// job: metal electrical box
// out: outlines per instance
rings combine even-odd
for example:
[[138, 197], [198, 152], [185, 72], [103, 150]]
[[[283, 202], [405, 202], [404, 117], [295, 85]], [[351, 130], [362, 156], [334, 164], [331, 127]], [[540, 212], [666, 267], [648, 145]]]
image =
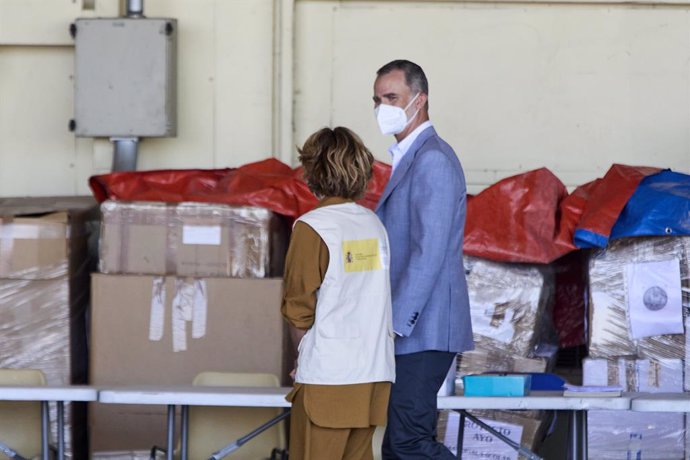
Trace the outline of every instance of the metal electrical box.
[[175, 136], [177, 128], [176, 89], [177, 23], [174, 19], [124, 18], [77, 19], [72, 30], [76, 41], [75, 108], [74, 132], [78, 137], [160, 137]]

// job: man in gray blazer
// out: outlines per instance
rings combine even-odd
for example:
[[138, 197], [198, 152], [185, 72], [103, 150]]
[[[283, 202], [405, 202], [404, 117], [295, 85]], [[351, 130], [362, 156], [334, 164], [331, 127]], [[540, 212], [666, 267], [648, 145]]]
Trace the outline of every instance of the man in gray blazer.
[[428, 83], [422, 68], [407, 60], [395, 60], [378, 69], [374, 87], [374, 99], [377, 122], [383, 134], [394, 135], [397, 142], [389, 149], [393, 159], [392, 174], [375, 211], [388, 230], [390, 245], [390, 270], [393, 305], [393, 327], [396, 334], [396, 381], [392, 388], [388, 413], [388, 423], [383, 444], [383, 458], [413, 460], [455, 458], [448, 449], [436, 440], [437, 394], [456, 354], [473, 348], [472, 332], [466, 280], [462, 260], [464, 229], [466, 213], [466, 186], [462, 167], [452, 148], [438, 136], [428, 117]]

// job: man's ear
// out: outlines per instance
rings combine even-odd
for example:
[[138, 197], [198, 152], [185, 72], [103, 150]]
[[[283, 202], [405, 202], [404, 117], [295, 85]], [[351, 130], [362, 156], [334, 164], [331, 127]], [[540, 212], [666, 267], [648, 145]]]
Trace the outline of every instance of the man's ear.
[[426, 104], [428, 100], [428, 95], [425, 93], [421, 92], [417, 98], [414, 103], [416, 109], [418, 110], [424, 107]]

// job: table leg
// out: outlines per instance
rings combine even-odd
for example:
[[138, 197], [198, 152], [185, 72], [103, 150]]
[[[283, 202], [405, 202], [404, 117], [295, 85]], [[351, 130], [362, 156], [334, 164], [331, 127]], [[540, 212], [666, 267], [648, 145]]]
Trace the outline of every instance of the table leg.
[[49, 403], [46, 401], [41, 401], [41, 425], [42, 445], [42, 449], [41, 454], [42, 460], [49, 460], [50, 449], [49, 442], [50, 427], [49, 418]]
[[587, 428], [586, 411], [580, 410], [572, 410], [570, 413], [570, 446], [571, 460], [587, 460]]
[[167, 425], [167, 445], [166, 456], [167, 460], [173, 460], [174, 456], [174, 436], [175, 414], [175, 405], [168, 405], [167, 418], [168, 416]]
[[580, 412], [580, 434], [581, 432], [580, 444], [581, 454], [583, 459], [586, 460], [588, 456], [588, 432], [587, 427], [588, 419], [587, 411], [583, 410], [578, 412]]
[[462, 453], [464, 440], [465, 413], [464, 411], [459, 411], [459, 415], [458, 436], [456, 445], [457, 455], [458, 460], [462, 457]]
[[57, 424], [58, 446], [58, 460], [64, 460], [65, 456], [65, 432], [64, 409], [64, 401], [57, 401]]
[[181, 460], [188, 460], [188, 449], [189, 419], [189, 406], [183, 405], [181, 408]]

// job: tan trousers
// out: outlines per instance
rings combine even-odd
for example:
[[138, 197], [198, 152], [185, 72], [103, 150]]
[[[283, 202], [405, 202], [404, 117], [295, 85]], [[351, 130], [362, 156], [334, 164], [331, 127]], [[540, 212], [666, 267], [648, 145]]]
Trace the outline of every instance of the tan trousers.
[[290, 433], [289, 456], [290, 460], [373, 460], [372, 439], [376, 427], [372, 426], [365, 428], [328, 428], [315, 425], [309, 418], [304, 408], [303, 392], [299, 391], [292, 403], [290, 422]]

